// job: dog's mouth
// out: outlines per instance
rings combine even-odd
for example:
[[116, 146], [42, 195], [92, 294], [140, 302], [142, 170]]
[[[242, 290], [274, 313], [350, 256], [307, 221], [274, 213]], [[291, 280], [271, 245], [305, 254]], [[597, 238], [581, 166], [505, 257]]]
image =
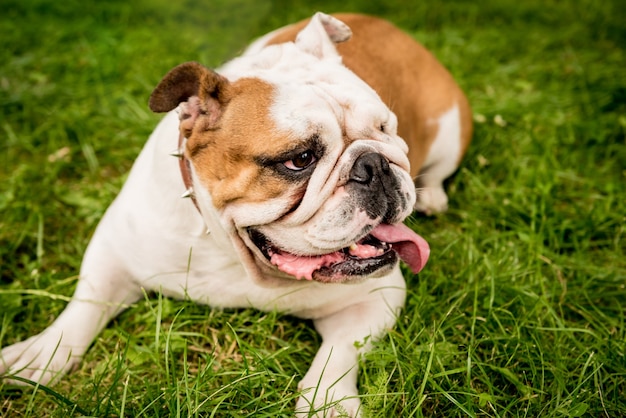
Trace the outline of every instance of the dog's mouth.
[[279, 270], [301, 280], [313, 280], [321, 282], [345, 282], [390, 270], [399, 258], [406, 262], [414, 273], [418, 273], [425, 265], [430, 253], [429, 247], [425, 240], [403, 224], [394, 225], [382, 224], [375, 228], [366, 236], [349, 246], [330, 253], [318, 255], [297, 255], [279, 248], [275, 245], [264, 235], [256, 229], [249, 229], [249, 235], [252, 241], [259, 249], [266, 259]]

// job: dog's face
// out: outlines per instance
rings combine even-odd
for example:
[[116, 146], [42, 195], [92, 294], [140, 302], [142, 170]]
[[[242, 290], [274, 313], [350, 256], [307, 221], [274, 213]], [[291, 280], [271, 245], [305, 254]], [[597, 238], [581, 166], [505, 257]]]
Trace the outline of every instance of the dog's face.
[[215, 210], [231, 236], [251, 276], [256, 278], [283, 277], [331, 282], [345, 282], [384, 275], [397, 263], [397, 252], [406, 259], [414, 270], [421, 269], [428, 256], [427, 244], [404, 227], [396, 226], [411, 213], [415, 200], [415, 189], [410, 175], [406, 144], [396, 133], [396, 117], [369, 86], [342, 65], [333, 43], [350, 38], [350, 28], [330, 17], [317, 15], [300, 34], [296, 42], [267, 47], [257, 54], [238, 58], [224, 68], [232, 81], [196, 63], [181, 64], [165, 76], [151, 97], [151, 108], [156, 111], [168, 111], [180, 105], [181, 131], [186, 139], [185, 155], [191, 163], [198, 204], [203, 214]]

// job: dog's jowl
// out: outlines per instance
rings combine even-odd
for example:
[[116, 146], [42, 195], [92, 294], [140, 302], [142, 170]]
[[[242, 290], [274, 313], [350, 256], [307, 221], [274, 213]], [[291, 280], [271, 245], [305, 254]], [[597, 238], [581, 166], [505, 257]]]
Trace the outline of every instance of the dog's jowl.
[[170, 71], [156, 87], [148, 103], [155, 112], [168, 112], [139, 155], [124, 187], [99, 224], [85, 254], [75, 295], [62, 314], [42, 333], [1, 350], [0, 371], [48, 385], [72, 368], [110, 319], [143, 296], [145, 290], [160, 291], [170, 297], [192, 297], [196, 302], [224, 308], [253, 307], [312, 319], [323, 341], [300, 385], [296, 412], [305, 415], [318, 409], [320, 416], [331, 416], [341, 410], [358, 417], [360, 405], [356, 383], [358, 357], [371, 340], [392, 327], [405, 299], [405, 283], [398, 264], [402, 259], [415, 274], [423, 268], [429, 256], [428, 243], [401, 222], [416, 209], [430, 214], [446, 209], [448, 200], [441, 182], [455, 171], [470, 139], [472, 127], [468, 102], [448, 72], [421, 45], [386, 21], [361, 15], [326, 15], [319, 12], [310, 19], [275, 31], [254, 42], [243, 55], [214, 71], [194, 62], [181, 64]]

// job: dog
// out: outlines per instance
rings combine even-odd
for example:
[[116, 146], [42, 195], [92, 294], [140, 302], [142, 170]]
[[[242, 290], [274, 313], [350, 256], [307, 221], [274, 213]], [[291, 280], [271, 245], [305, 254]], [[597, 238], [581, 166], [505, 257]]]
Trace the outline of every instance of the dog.
[[107, 322], [150, 290], [220, 308], [252, 307], [312, 320], [323, 341], [299, 387], [300, 395], [295, 406], [297, 415], [333, 416], [342, 411], [353, 417], [361, 414], [356, 381], [358, 357], [393, 324], [405, 301], [405, 283], [398, 264], [401, 258], [415, 274], [425, 266], [430, 250], [425, 240], [402, 223], [415, 209], [430, 214], [446, 210], [448, 201], [442, 182], [456, 170], [471, 138], [472, 124], [469, 102], [446, 69], [422, 46], [386, 20], [357, 14], [328, 15], [318, 12], [311, 19], [273, 31], [252, 43], [244, 53], [215, 71], [194, 62], [183, 63], [166, 74], [150, 96], [149, 107], [156, 112], [167, 112], [138, 157], [123, 188], [101, 220], [86, 250], [75, 295], [60, 316], [44, 332], [1, 350], [0, 373], [49, 385], [73, 368]]

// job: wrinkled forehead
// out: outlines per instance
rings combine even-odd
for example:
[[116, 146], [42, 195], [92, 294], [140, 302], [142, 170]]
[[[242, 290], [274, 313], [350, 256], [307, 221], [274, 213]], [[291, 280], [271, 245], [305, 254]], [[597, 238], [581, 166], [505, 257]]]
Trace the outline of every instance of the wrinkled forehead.
[[[227, 64], [220, 72], [231, 80], [244, 77], [260, 78], [275, 87], [275, 102], [272, 114], [291, 115], [291, 124], [287, 129], [306, 128], [301, 124], [324, 124], [329, 116], [329, 109], [336, 119], [343, 123], [346, 116], [355, 116], [369, 123], [382, 122], [390, 118], [390, 112], [372, 88], [342, 64], [339, 56], [321, 59], [302, 51], [291, 42], [267, 47], [254, 54], [243, 56]], [[303, 110], [309, 116], [304, 119]]]
[[395, 125], [395, 117], [381, 101], [368, 89], [355, 88], [345, 83], [324, 83], [312, 84], [280, 83], [275, 85], [274, 98], [269, 110], [273, 120], [280, 129], [286, 130], [301, 138], [316, 136], [323, 138], [343, 138], [347, 145], [353, 141], [360, 139], [374, 139], [380, 134], [375, 128], [390, 123]]
[[[322, 117], [317, 121], [322, 124], [324, 117], [323, 112], [331, 110], [333, 115], [340, 124], [344, 125], [345, 134], [349, 136], [365, 134], [362, 132], [349, 132], [361, 129], [350, 121], [359, 121], [368, 125], [384, 123], [393, 116], [387, 107], [372, 88], [339, 61], [334, 59], [327, 59], [321, 60], [300, 51], [291, 44], [280, 45], [283, 49], [292, 50], [293, 54], [302, 59], [303, 63], [297, 64], [290, 60], [280, 60], [276, 67], [281, 69], [261, 76], [277, 87], [275, 107], [275, 113], [283, 115], [296, 112], [300, 110], [310, 116], [310, 122], [315, 123], [316, 119]], [[297, 116], [295, 121], [302, 121]]]

